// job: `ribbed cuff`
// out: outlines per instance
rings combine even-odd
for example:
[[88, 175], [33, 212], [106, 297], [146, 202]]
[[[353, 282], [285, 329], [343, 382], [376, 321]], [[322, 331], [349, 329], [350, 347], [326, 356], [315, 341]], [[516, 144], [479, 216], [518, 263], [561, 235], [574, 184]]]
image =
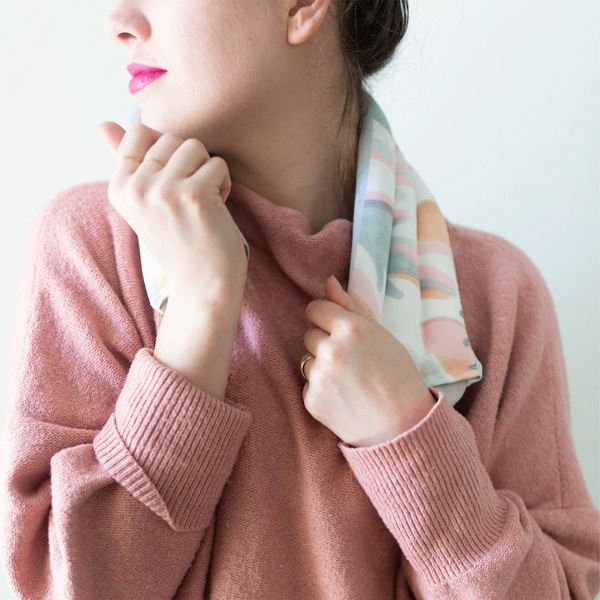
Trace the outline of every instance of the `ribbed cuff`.
[[194, 385], [179, 373], [156, 360], [149, 348], [141, 348], [134, 358], [113, 414], [95, 438], [93, 443], [98, 459], [116, 481], [178, 531], [190, 531], [201, 530], [207, 526], [221, 496], [224, 485], [232, 470], [242, 443], [252, 421], [252, 414], [241, 405], [217, 399]]
[[508, 506], [497, 494], [490, 478], [480, 458], [473, 430], [466, 418], [453, 408], [440, 390], [430, 387], [430, 391], [437, 399], [436, 403], [425, 417], [412, 428], [387, 442], [372, 446], [355, 448], [340, 440], [338, 444], [353, 472], [390, 531], [394, 535], [411, 566], [430, 584], [444, 582], [471, 568], [496, 544], [503, 532]]

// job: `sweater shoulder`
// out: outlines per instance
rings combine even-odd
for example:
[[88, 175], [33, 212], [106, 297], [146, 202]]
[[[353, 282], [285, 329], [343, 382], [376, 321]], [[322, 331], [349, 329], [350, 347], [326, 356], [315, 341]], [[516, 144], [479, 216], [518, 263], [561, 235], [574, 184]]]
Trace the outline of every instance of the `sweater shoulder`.
[[[16, 320], [21, 328], [26, 328], [31, 318], [34, 322], [43, 311], [50, 320], [72, 323], [73, 313], [81, 314], [80, 324], [94, 332], [90, 335], [112, 336], [111, 339], [138, 340], [144, 345], [151, 346], [156, 333], [153, 310], [148, 301], [142, 274], [137, 236], [125, 220], [113, 207], [108, 198], [108, 181], [77, 184], [67, 188], [50, 198], [38, 213], [30, 229], [26, 240], [19, 283]], [[132, 361], [134, 352], [140, 344], [136, 341], [127, 354]], [[64, 309], [68, 304], [71, 316], [67, 320]]]
[[[446, 221], [453, 255], [457, 269], [464, 280], [472, 274], [476, 274], [480, 282], [489, 283], [485, 288], [493, 287], [495, 292], [499, 288], [505, 289], [507, 293], [511, 290], [517, 293], [528, 290], [532, 285], [548, 294], [547, 284], [539, 268], [528, 254], [512, 242], [497, 234], [482, 230]], [[484, 286], [479, 286], [483, 292]]]
[[[132, 246], [130, 236], [127, 231], [126, 223], [109, 202], [107, 190], [109, 181], [84, 183], [68, 187], [50, 198], [38, 213], [30, 230], [25, 251], [25, 262], [34, 263], [40, 273], [56, 272], [61, 279], [67, 279], [69, 273], [76, 274], [78, 278], [95, 279], [100, 273], [117, 291], [120, 287], [118, 275], [118, 253], [131, 252]], [[124, 240], [129, 240], [129, 244], [124, 244]]]
[[73, 230], [81, 232], [86, 232], [90, 235], [100, 235], [110, 228], [109, 210], [114, 211], [108, 199], [108, 181], [101, 182], [90, 182], [78, 184], [66, 188], [48, 200], [41, 210], [38, 219], [44, 222], [44, 227], [62, 229], [66, 231]]
[[[461, 225], [447, 223], [460, 299], [466, 328], [473, 351], [483, 366], [484, 379], [497, 381], [500, 388], [504, 386], [503, 377], [513, 369], [519, 370], [521, 366], [540, 359], [536, 347], [558, 338], [559, 332], [556, 309], [548, 286], [537, 265], [521, 248], [503, 237], [493, 233]], [[470, 399], [463, 400], [461, 409], [466, 414], [477, 390], [468, 389]]]
[[28, 234], [23, 257], [23, 285], [34, 286], [44, 285], [60, 286], [64, 291], [71, 290], [81, 298], [80, 292], [86, 288], [96, 304], [105, 306], [107, 310], [127, 310], [144, 331], [153, 329], [146, 326], [146, 321], [150, 322], [153, 316], [152, 309], [148, 303], [142, 273], [137, 235], [122, 216], [117, 212], [108, 199], [108, 180], [78, 184], [67, 188], [50, 198], [38, 213]]

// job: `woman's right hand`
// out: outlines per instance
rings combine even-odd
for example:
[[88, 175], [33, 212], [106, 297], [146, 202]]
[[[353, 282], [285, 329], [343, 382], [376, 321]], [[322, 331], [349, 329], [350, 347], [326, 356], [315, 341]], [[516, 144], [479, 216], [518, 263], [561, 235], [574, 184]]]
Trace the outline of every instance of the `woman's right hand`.
[[[242, 293], [246, 282], [247, 264], [246, 252], [238, 229], [225, 204], [231, 189], [231, 180], [226, 162], [219, 156], [211, 157], [202, 143], [194, 138], [185, 139], [173, 133], [163, 134], [142, 124], [134, 124], [126, 131], [116, 123], [107, 121], [97, 127], [116, 160], [119, 156], [132, 156], [141, 159], [124, 158], [116, 161], [114, 173], [108, 188], [109, 201], [141, 239], [162, 266], [169, 288], [169, 294], [185, 295], [195, 293], [211, 302], [221, 297], [223, 292], [237, 289]], [[164, 163], [164, 167], [154, 160], [142, 160], [150, 157], [155, 158]]]

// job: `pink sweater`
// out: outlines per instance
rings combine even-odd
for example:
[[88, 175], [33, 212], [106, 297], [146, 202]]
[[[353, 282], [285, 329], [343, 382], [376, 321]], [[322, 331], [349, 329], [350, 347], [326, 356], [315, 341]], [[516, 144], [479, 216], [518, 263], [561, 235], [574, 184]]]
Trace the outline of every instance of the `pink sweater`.
[[213, 397], [152, 357], [161, 315], [151, 308], [145, 294], [135, 233], [107, 201], [107, 181], [70, 187], [47, 203], [33, 224], [26, 247], [11, 345], [9, 412], [2, 436], [0, 483], [0, 558], [17, 599], [100, 599], [327, 600], [458, 599], [581, 600], [594, 598], [600, 587], [600, 516], [586, 488], [571, 436], [567, 380], [556, 313], [547, 285], [535, 265], [520, 249], [498, 236], [447, 222], [469, 338], [483, 367], [483, 380], [470, 386], [454, 407], [437, 391], [435, 406], [421, 422], [389, 442], [360, 449], [348, 446], [308, 413], [303, 404], [299, 362], [304, 352], [305, 304], [324, 295], [324, 281], [332, 272], [347, 288], [352, 222], [339, 218], [311, 236], [308, 220], [296, 210], [277, 206], [235, 181], [227, 205], [251, 247], [249, 271], [225, 401]]

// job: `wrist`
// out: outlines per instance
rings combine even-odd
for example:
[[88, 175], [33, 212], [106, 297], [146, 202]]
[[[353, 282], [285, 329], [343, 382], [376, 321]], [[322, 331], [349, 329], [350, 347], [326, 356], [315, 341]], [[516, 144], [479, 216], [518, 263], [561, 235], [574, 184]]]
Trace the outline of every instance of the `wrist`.
[[181, 305], [189, 305], [202, 307], [208, 310], [222, 310], [227, 307], [240, 308], [243, 298], [244, 292], [244, 288], [239, 286], [234, 286], [228, 283], [216, 284], [209, 289], [205, 287], [201, 289], [190, 285], [185, 285], [169, 286], [169, 303]]
[[407, 431], [422, 421], [429, 413], [435, 405], [437, 400], [427, 388], [427, 391], [420, 400], [415, 403], [414, 409], [408, 417], [404, 421], [402, 425], [402, 432]]

